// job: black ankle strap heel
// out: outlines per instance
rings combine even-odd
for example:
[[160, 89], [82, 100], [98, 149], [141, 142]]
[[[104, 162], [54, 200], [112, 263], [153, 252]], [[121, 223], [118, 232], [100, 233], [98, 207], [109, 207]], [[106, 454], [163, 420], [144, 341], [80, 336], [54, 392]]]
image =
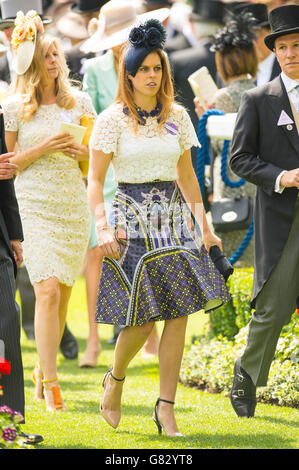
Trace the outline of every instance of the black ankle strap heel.
[[102, 385], [104, 389], [106, 379], [108, 376], [109, 374], [115, 381], [122, 382], [125, 380], [126, 376], [124, 376], [124, 377], [120, 379], [116, 377], [112, 374], [112, 368], [111, 366], [104, 376], [102, 384]]
[[175, 402], [170, 401], [165, 399], [163, 399], [159, 397], [156, 402], [154, 410], [154, 414], [153, 419], [158, 429], [158, 433], [161, 434], [162, 434], [162, 429], [163, 429], [162, 425], [159, 420], [158, 417], [157, 409], [160, 401], [174, 405]]
[[177, 432], [174, 434], [167, 434], [167, 433], [161, 422], [159, 421], [157, 412], [158, 406], [160, 401], [163, 402], [173, 405], [175, 404], [175, 402], [164, 399], [163, 399], [159, 397], [157, 400], [155, 405], [153, 419], [158, 429], [158, 433], [161, 434], [162, 434], [162, 430], [164, 429], [165, 434], [170, 437], [185, 437], [184, 435], [178, 432]]

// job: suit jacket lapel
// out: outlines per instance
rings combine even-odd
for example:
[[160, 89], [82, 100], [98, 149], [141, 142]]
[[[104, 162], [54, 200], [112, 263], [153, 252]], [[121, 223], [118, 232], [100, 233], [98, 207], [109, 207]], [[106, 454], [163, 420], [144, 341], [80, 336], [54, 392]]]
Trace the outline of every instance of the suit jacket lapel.
[[299, 145], [298, 132], [296, 126], [295, 119], [293, 115], [288, 95], [283, 84], [281, 77], [278, 77], [270, 83], [268, 94], [269, 94], [269, 102], [271, 107], [277, 118], [276, 121], [278, 123], [282, 110], [291, 118], [293, 122], [291, 125], [289, 124], [282, 125], [280, 126], [283, 130], [285, 134], [298, 153], [299, 157]]

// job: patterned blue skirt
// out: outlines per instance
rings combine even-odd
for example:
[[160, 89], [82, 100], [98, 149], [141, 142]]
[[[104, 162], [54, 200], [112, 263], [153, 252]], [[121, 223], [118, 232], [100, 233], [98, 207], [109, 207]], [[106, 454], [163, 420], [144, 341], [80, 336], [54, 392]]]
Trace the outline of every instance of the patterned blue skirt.
[[119, 243], [121, 256], [118, 260], [104, 257], [98, 292], [95, 322], [127, 326], [142, 325], [150, 321], [169, 320], [200, 311], [208, 312], [217, 308], [230, 299], [224, 279], [215, 267], [197, 233], [191, 229], [191, 220], [190, 213], [175, 182], [159, 182], [136, 184], [119, 183], [112, 206], [108, 224], [115, 229], [116, 234], [126, 232], [126, 244]]

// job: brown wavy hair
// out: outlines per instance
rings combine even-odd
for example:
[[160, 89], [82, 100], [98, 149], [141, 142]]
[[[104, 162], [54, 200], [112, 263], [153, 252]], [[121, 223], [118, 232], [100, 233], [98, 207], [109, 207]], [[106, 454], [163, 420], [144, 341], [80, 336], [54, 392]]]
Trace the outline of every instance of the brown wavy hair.
[[28, 122], [38, 109], [42, 102], [43, 88], [46, 81], [46, 76], [45, 58], [49, 48], [53, 43], [57, 51], [58, 57], [57, 63], [59, 70], [58, 76], [55, 81], [56, 104], [61, 107], [68, 109], [74, 108], [76, 101], [72, 90], [79, 82], [69, 80], [69, 69], [67, 65], [63, 50], [61, 45], [59, 39], [46, 33], [47, 34], [38, 34], [35, 49], [34, 56], [29, 68], [23, 75], [18, 75], [12, 84], [9, 89], [8, 94], [22, 94], [22, 99], [20, 103], [21, 117]]
[[[170, 111], [175, 100], [174, 95], [174, 90], [170, 65], [167, 57], [164, 51], [160, 49], [150, 52], [156, 52], [160, 58], [162, 66], [162, 76], [161, 85], [157, 95], [157, 100], [161, 105], [161, 111], [157, 118], [159, 118], [159, 128], [161, 129], [168, 117]], [[122, 49], [119, 64], [119, 78], [117, 94], [115, 101], [122, 104], [128, 108], [130, 115], [134, 117], [136, 124], [135, 130], [137, 131], [139, 117], [134, 102], [133, 86], [129, 78], [129, 74], [126, 68], [124, 60], [124, 55], [129, 45], [125, 45]]]
[[245, 48], [236, 47], [223, 51], [217, 50], [215, 54], [215, 60], [217, 68], [218, 73], [222, 80], [226, 82], [232, 77], [238, 76], [246, 74], [250, 74], [253, 79], [256, 76], [258, 67], [258, 61], [256, 52], [254, 44], [249, 48]]

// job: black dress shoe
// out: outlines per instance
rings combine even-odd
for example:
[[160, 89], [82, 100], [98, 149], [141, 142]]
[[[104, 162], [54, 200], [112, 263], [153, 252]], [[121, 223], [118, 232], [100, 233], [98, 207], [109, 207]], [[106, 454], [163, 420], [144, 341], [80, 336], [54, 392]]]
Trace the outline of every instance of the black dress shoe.
[[246, 372], [240, 365], [240, 357], [236, 362], [234, 368], [234, 379], [232, 389], [230, 395], [231, 403], [236, 413], [240, 417], [253, 417], [254, 415], [256, 404], [256, 387], [253, 382], [250, 376]]
[[65, 328], [61, 341], [60, 345], [60, 349], [62, 353], [66, 359], [76, 359], [78, 356], [78, 344], [76, 339], [70, 331], [66, 324]]
[[42, 436], [37, 434], [30, 434], [22, 432], [21, 434], [20, 432], [20, 436], [25, 439], [26, 444], [31, 445], [35, 445], [40, 443], [44, 440]]

